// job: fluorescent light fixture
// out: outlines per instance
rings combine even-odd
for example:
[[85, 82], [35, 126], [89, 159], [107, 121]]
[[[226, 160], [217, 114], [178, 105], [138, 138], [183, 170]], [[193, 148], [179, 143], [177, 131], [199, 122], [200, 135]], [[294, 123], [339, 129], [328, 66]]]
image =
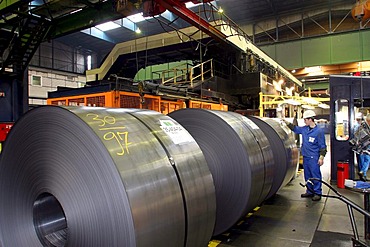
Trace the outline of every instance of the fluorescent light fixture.
[[306, 67], [305, 70], [306, 73], [311, 73], [320, 72], [322, 71], [322, 67], [320, 66], [314, 66], [312, 67]]
[[289, 88], [287, 87], [285, 88], [286, 94], [289, 96], [293, 96], [293, 92], [295, 88], [293, 87], [295, 86]]
[[285, 103], [296, 106], [300, 105], [302, 104], [298, 101], [294, 99], [287, 99], [283, 101], [285, 102], [283, 103]]
[[315, 107], [310, 105], [302, 105], [301, 107], [305, 109], [310, 109], [311, 110], [315, 109]]
[[83, 9], [81, 8], [79, 9], [78, 9], [74, 11], [70, 12], [70, 15], [74, 14], [81, 11]]
[[102, 31], [107, 31], [121, 27], [120, 25], [114, 22], [111, 21], [95, 26], [96, 28]]
[[328, 109], [331, 107], [327, 104], [322, 103], [318, 104], [318, 108], [319, 107], [323, 109]]
[[304, 97], [303, 99], [305, 99], [303, 100], [309, 104], [314, 105], [318, 105], [320, 102], [312, 98], [308, 97]]
[[274, 80], [273, 81], [273, 85], [276, 91], [277, 91], [281, 92], [282, 90], [281, 85], [282, 84]]
[[88, 55], [87, 58], [87, 70], [91, 70], [92, 60], [92, 59], [91, 55]]

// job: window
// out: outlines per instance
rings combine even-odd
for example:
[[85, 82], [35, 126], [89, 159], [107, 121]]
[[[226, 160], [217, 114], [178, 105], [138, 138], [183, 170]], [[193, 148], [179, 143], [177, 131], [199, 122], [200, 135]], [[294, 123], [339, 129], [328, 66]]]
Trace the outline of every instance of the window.
[[31, 85], [34, 86], [42, 86], [42, 80], [41, 76], [33, 75], [32, 74], [31, 81]]
[[91, 70], [92, 66], [92, 59], [91, 55], [88, 55], [87, 58], [87, 70]]
[[349, 118], [348, 120], [349, 111], [348, 113], [349, 108], [349, 104], [348, 100], [345, 99], [335, 100], [335, 133], [336, 139], [340, 141], [344, 141], [348, 140], [349, 136]]

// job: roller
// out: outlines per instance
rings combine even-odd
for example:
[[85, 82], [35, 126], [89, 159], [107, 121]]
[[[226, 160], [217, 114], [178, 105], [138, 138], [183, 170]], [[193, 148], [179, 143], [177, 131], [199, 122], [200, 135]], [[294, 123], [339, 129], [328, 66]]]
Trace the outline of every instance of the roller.
[[215, 191], [213, 179], [202, 152], [192, 136], [172, 118], [153, 111], [126, 109], [82, 108], [65, 108], [46, 106], [29, 111], [15, 124], [5, 143], [0, 162], [0, 215], [1, 227], [0, 232], [1, 246], [87, 246], [91, 247], [114, 246], [206, 246], [212, 234], [215, 221]]

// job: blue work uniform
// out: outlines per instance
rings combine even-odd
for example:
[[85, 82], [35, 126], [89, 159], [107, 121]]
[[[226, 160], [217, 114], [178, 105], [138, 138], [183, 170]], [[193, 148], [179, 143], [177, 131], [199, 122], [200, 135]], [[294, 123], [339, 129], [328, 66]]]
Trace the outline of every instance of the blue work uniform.
[[[320, 150], [326, 149], [325, 137], [323, 130], [316, 125], [313, 129], [308, 126], [298, 127], [300, 126], [294, 126], [293, 131], [297, 134], [302, 134], [302, 144], [301, 151], [303, 158], [304, 177], [306, 182], [310, 178], [317, 178], [321, 180], [322, 176], [318, 162], [320, 155]], [[307, 193], [312, 194], [312, 190], [316, 194], [321, 195], [322, 193], [321, 182], [313, 181], [314, 185], [307, 183]]]
[[363, 153], [364, 154], [360, 154], [361, 166], [360, 171], [364, 174], [362, 175], [366, 178], [367, 175], [366, 174], [368, 170], [370, 163], [370, 155]]
[[[359, 153], [361, 165], [359, 168], [366, 180], [367, 174], [367, 172], [369, 168], [370, 162], [370, 155], [366, 153], [361, 153], [360, 155]], [[364, 150], [370, 151], [370, 146], [367, 146]]]

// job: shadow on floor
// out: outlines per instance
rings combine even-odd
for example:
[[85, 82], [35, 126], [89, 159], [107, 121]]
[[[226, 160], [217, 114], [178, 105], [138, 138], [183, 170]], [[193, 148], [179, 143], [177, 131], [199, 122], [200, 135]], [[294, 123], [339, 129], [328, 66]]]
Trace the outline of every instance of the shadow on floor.
[[330, 247], [352, 247], [352, 241], [351, 243], [352, 235], [347, 234], [330, 232], [316, 231], [310, 247], [323, 247], [321, 246]]

